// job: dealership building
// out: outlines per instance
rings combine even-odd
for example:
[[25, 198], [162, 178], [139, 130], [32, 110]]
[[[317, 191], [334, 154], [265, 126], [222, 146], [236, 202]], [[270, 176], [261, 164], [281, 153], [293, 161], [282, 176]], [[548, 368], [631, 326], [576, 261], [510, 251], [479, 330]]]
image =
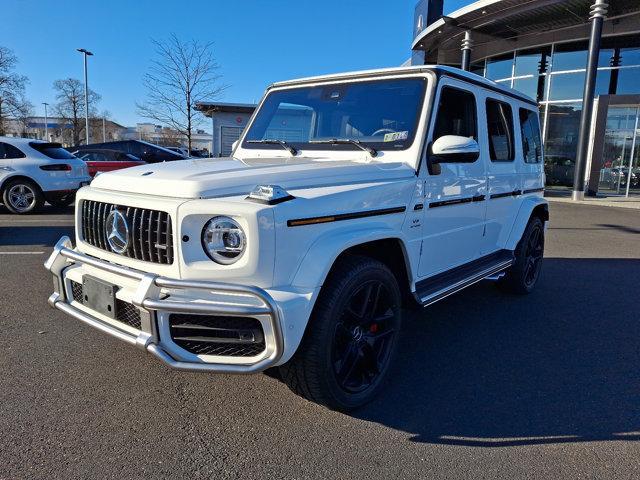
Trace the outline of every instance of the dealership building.
[[[442, 0], [420, 0], [415, 9], [411, 64], [466, 66], [469, 70], [520, 91], [538, 100], [544, 133], [547, 179], [548, 186], [571, 188], [576, 174], [585, 177], [584, 189], [587, 194], [628, 195], [640, 194], [640, 0], [615, 1], [608, 5], [602, 0], [581, 1], [577, 0], [484, 0], [473, 3], [446, 16], [442, 16]], [[583, 104], [590, 44], [595, 72], [593, 94]], [[583, 136], [582, 152], [578, 153], [583, 105], [587, 113]], [[575, 170], [577, 157], [583, 173]]]

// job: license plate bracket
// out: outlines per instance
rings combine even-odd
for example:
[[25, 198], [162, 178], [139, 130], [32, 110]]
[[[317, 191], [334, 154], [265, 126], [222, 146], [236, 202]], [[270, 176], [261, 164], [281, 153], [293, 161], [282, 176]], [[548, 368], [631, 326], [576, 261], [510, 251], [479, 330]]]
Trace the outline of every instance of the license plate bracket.
[[88, 307], [110, 318], [116, 318], [116, 293], [118, 287], [110, 283], [86, 274], [83, 278], [82, 290], [83, 296], [83, 304]]

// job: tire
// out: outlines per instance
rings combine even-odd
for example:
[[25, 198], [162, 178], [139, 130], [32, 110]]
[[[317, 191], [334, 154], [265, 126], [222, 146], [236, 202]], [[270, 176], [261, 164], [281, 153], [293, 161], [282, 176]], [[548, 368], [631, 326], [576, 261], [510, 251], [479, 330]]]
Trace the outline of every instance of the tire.
[[18, 214], [25, 214], [32, 213], [42, 208], [44, 204], [44, 197], [39, 187], [32, 181], [25, 179], [15, 179], [8, 181], [4, 188], [2, 195], [3, 202], [6, 208], [13, 213]]
[[511, 293], [520, 294], [528, 294], [532, 292], [539, 278], [542, 265], [544, 250], [544, 222], [538, 217], [532, 217], [529, 222], [514, 252], [515, 256], [515, 262], [507, 271], [506, 275], [498, 282], [498, 286], [502, 289]]
[[345, 257], [335, 266], [321, 290], [299, 349], [288, 363], [280, 367], [281, 377], [293, 392], [309, 400], [326, 406], [331, 409], [346, 411], [360, 407], [374, 399], [384, 385], [393, 359], [401, 325], [401, 295], [396, 278], [389, 268], [382, 263], [367, 257], [353, 255]]

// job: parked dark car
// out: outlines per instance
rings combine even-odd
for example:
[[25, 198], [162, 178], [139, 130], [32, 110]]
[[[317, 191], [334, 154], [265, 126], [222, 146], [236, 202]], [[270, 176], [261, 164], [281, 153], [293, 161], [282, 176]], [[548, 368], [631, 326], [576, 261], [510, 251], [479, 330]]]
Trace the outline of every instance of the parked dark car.
[[106, 172], [146, 164], [141, 159], [131, 154], [115, 150], [101, 149], [77, 150], [71, 153], [86, 162], [90, 174], [93, 178], [98, 172]]
[[211, 156], [208, 150], [206, 149], [192, 149], [191, 152], [191, 157], [196, 158], [208, 158]]
[[546, 177], [546, 185], [573, 186], [574, 172], [574, 159], [569, 157], [552, 155], [545, 155], [545, 164], [544, 168]]
[[70, 151], [76, 151], [81, 152], [87, 150], [105, 149], [114, 150], [133, 155], [146, 163], [155, 163], [167, 161], [183, 160], [185, 157], [180, 154], [159, 146], [146, 142], [138, 140], [126, 140], [122, 141], [117, 141], [78, 146], [70, 149]]

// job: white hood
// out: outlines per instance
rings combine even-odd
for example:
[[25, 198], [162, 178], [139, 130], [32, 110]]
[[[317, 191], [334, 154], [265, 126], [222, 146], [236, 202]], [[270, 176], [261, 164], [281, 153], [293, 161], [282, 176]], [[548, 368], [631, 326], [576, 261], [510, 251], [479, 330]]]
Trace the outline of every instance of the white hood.
[[155, 195], [180, 198], [204, 198], [247, 194], [257, 185], [275, 184], [290, 190], [348, 183], [387, 181], [404, 178], [413, 174], [413, 169], [402, 163], [395, 163], [343, 161], [322, 161], [306, 158], [297, 158], [293, 160], [282, 158], [237, 160], [230, 158], [210, 158], [206, 159], [192, 159], [139, 166], [102, 174], [93, 179], [91, 187], [122, 192]]

